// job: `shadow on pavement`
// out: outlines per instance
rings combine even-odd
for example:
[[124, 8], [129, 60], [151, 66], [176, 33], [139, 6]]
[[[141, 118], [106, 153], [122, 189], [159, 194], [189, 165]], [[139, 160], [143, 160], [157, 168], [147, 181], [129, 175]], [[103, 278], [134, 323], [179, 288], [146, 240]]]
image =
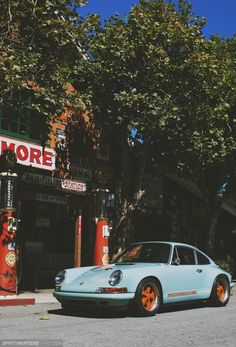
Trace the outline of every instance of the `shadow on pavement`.
[[206, 302], [193, 302], [189, 303], [175, 303], [177, 304], [166, 305], [162, 307], [161, 308], [159, 313], [162, 314], [171, 312], [175, 312], [196, 309], [205, 308], [211, 306]]
[[48, 314], [52, 314], [64, 316], [80, 317], [87, 318], [125, 318], [129, 315], [127, 311], [128, 310], [119, 310], [103, 309], [95, 308], [97, 309], [87, 308], [82, 308], [72, 309], [62, 308], [60, 309], [54, 310], [50, 310], [49, 309]]
[[[137, 315], [129, 310], [123, 310], [107, 309], [95, 308], [97, 309], [91, 308], [84, 308], [70, 309], [60, 308], [62, 309], [50, 310], [49, 309], [48, 314], [52, 314], [64, 316], [80, 317], [87, 318], [113, 318], [142, 317]], [[170, 305], [166, 305], [161, 308], [158, 314], [163, 314], [187, 310], [198, 309], [209, 307], [209, 304], [206, 302], [193, 302], [195, 303], [190, 303]]]

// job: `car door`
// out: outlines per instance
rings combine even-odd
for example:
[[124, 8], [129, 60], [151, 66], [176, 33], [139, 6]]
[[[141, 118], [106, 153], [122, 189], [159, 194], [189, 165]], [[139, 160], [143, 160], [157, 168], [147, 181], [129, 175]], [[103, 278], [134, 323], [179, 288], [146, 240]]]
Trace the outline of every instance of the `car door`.
[[198, 265], [196, 260], [196, 256], [194, 248], [186, 246], [179, 245], [174, 247], [172, 261], [169, 267], [168, 285], [168, 289], [166, 295], [165, 302], [174, 302], [192, 300], [199, 298], [199, 289], [201, 288], [202, 274], [202, 270]]
[[198, 295], [199, 299], [204, 299], [209, 297], [212, 289], [212, 285], [214, 280], [214, 276], [212, 276], [211, 265], [210, 259], [204, 254], [198, 250], [196, 248], [195, 253], [196, 251], [197, 268], [199, 275], [199, 288]]

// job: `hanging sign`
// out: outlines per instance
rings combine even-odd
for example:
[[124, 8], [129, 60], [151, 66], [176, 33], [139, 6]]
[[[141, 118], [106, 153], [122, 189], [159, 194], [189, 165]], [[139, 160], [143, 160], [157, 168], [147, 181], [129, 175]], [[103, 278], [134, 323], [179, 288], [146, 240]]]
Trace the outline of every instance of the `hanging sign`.
[[86, 183], [76, 181], [72, 180], [64, 179], [62, 181], [62, 188], [65, 189], [76, 191], [85, 192], [86, 190]]

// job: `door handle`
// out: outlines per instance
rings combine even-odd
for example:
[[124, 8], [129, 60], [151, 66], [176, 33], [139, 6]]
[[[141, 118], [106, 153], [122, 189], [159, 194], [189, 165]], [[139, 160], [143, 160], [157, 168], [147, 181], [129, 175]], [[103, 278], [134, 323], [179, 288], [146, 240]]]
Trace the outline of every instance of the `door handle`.
[[202, 273], [203, 270], [201, 269], [197, 269], [196, 272], [201, 273]]

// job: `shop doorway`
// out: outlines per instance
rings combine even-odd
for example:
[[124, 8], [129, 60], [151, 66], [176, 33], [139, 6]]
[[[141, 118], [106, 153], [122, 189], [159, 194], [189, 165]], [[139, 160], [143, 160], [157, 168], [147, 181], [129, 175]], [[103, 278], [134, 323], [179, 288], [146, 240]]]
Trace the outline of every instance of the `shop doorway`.
[[[90, 249], [89, 244], [88, 232], [89, 220], [88, 205], [85, 197], [81, 197], [70, 203], [64, 204], [53, 203], [42, 201], [37, 201], [23, 200], [21, 203], [21, 229], [19, 232], [20, 264], [19, 274], [20, 280], [19, 289], [35, 290], [43, 288], [53, 288], [54, 284], [54, 278], [57, 272], [63, 269], [73, 267], [74, 263], [75, 225], [78, 213], [82, 213], [82, 250], [86, 249]], [[84, 266], [89, 260], [89, 252], [83, 252], [81, 262]]]

